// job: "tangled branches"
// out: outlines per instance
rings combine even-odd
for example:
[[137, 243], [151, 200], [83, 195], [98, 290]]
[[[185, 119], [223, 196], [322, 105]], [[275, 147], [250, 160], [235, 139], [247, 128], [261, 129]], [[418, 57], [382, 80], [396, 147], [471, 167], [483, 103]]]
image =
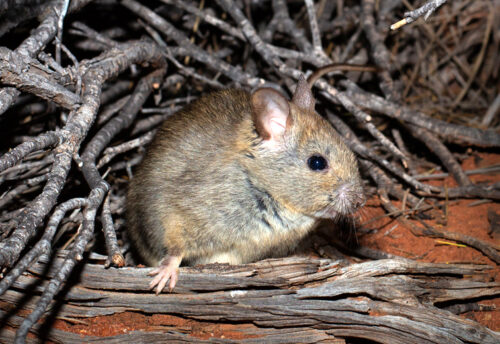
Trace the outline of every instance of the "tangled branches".
[[[123, 248], [118, 243], [123, 225], [124, 191], [127, 181], [162, 120], [195, 97], [211, 88], [234, 86], [250, 89], [266, 84], [288, 91], [301, 74], [333, 62], [377, 65], [379, 72], [374, 76], [350, 71], [333, 86], [325, 77], [314, 85], [321, 104], [320, 111], [345, 138], [351, 149], [358, 154], [364, 174], [375, 185], [387, 211], [396, 215], [398, 211], [391, 200], [401, 200], [410, 209], [430, 200], [456, 198], [477, 198], [500, 199], [499, 186], [473, 185], [451, 150], [458, 146], [500, 147], [500, 134], [489, 127], [495, 125], [493, 113], [498, 112], [499, 37], [493, 26], [494, 11], [488, 1], [458, 1], [427, 22], [418, 22], [391, 33], [389, 28], [403, 9], [399, 1], [377, 2], [370, 0], [348, 7], [339, 2], [310, 0], [286, 2], [282, 0], [246, 2], [221, 0], [208, 4], [174, 0], [162, 0], [151, 5], [132, 0], [101, 4], [86, 0], [72, 1], [65, 18], [68, 1], [56, 0], [41, 5], [40, 23], [22, 42], [18, 42], [25, 32], [8, 32], [19, 23], [13, 20], [1, 31], [13, 45], [0, 47], [0, 112], [13, 129], [5, 133], [3, 154], [0, 158], [0, 179], [6, 190], [0, 200], [0, 265], [6, 273], [0, 283], [0, 295], [13, 285], [18, 277], [42, 256], [50, 254], [53, 247], [67, 249], [65, 259], [45, 289], [36, 309], [26, 319], [18, 331], [18, 342], [22, 341], [33, 324], [38, 320], [90, 246], [98, 247], [96, 226], [103, 230], [109, 265], [124, 266]], [[422, 161], [421, 150], [429, 150], [437, 160], [425, 163], [452, 174], [458, 186], [445, 189], [419, 180], [416, 161]], [[415, 234], [446, 238], [466, 243], [499, 263], [498, 250], [479, 240], [430, 227], [419, 228], [410, 224]], [[462, 25], [462, 39], [446, 29], [458, 24]], [[458, 113], [475, 113], [466, 124]], [[468, 26], [463, 23], [473, 17], [479, 18]], [[427, 101], [438, 95], [439, 102]], [[140, 35], [147, 38], [129, 40]]]

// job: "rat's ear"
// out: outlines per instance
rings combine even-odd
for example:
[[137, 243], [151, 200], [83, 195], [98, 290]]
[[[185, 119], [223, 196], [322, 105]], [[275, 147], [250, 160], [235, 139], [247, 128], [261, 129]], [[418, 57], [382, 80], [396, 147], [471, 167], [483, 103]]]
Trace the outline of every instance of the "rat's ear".
[[303, 74], [300, 77], [293, 96], [292, 101], [296, 106], [302, 109], [307, 111], [314, 112], [315, 104], [315, 100], [313, 96], [310, 88]]
[[251, 97], [251, 103], [253, 120], [258, 133], [265, 140], [275, 140], [283, 135], [287, 127], [291, 125], [290, 107], [288, 101], [282, 94], [271, 88], [260, 88], [253, 93]]

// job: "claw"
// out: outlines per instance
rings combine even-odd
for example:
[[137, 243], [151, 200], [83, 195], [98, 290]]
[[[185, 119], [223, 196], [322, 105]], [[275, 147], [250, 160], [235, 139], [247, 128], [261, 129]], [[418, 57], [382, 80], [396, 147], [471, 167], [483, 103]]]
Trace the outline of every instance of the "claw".
[[154, 289], [157, 296], [162, 290], [163, 290], [169, 280], [170, 280], [169, 287], [169, 291], [171, 292], [175, 286], [178, 280], [178, 268], [183, 257], [177, 256], [167, 256], [161, 261], [160, 266], [153, 270], [147, 275], [156, 277], [150, 282], [149, 287], [150, 290]]

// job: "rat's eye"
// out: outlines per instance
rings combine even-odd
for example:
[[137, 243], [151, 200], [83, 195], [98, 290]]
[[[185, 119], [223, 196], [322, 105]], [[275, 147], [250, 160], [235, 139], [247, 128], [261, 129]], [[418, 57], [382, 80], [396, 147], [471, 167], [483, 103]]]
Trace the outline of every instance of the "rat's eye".
[[309, 157], [307, 161], [307, 163], [310, 169], [314, 171], [317, 171], [322, 170], [326, 168], [328, 164], [325, 158], [319, 155], [314, 155], [310, 157]]

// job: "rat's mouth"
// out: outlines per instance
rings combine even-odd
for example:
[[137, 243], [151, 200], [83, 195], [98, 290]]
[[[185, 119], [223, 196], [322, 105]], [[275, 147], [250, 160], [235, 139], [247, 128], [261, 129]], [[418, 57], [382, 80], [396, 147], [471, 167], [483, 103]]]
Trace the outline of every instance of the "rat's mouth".
[[321, 210], [314, 215], [319, 218], [324, 218], [333, 220], [337, 220], [344, 217], [355, 217], [359, 209], [363, 206], [364, 202], [364, 197], [361, 196], [351, 200], [348, 200], [344, 198], [337, 198]]
[[343, 216], [344, 215], [340, 213], [336, 210], [331, 207], [328, 207], [316, 213], [315, 216], [319, 218], [336, 220]]
[[315, 214], [315, 217], [325, 219], [329, 219], [335, 221], [337, 221], [344, 218], [349, 218], [354, 219], [358, 217], [359, 215], [358, 211], [361, 207], [353, 207], [347, 211], [344, 208], [343, 211], [340, 211], [333, 206], [329, 206]]

